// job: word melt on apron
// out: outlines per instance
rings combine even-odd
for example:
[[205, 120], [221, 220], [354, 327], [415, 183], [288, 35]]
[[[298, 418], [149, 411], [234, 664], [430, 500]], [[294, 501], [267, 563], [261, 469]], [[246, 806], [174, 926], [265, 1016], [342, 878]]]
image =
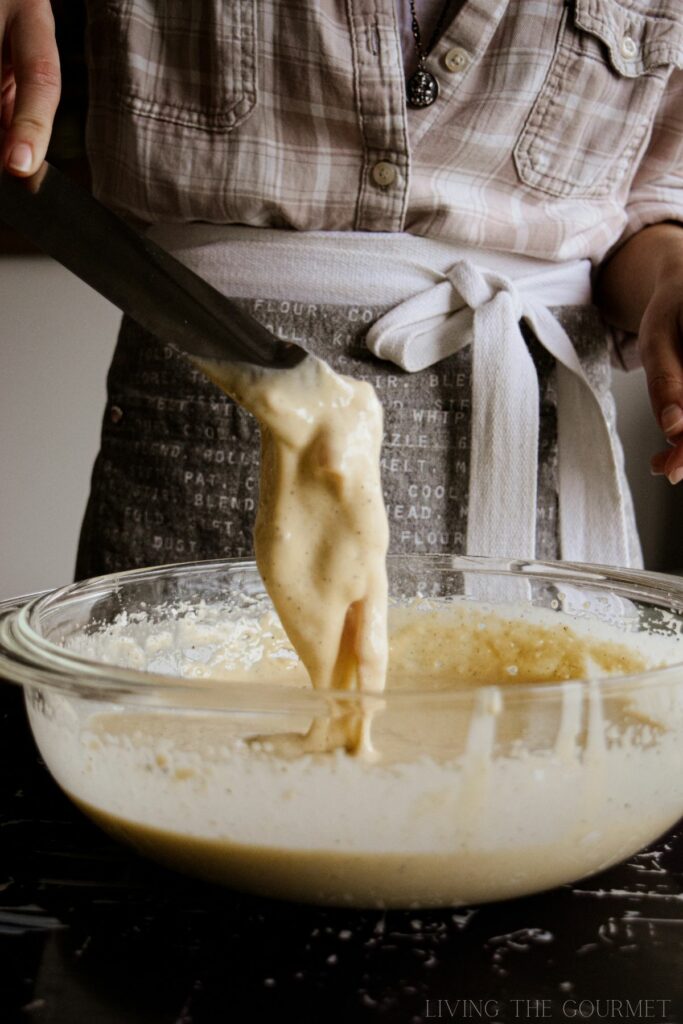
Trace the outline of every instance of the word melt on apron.
[[539, 436], [539, 393], [536, 369], [519, 325], [524, 322], [556, 361], [560, 556], [565, 560], [639, 566], [641, 553], [628, 524], [622, 453], [599, 396], [582, 367], [572, 341], [549, 307], [590, 304], [590, 264], [588, 260], [559, 265], [524, 257], [472, 250], [405, 234], [297, 232], [221, 226], [187, 225], [153, 228], [152, 237], [227, 294], [248, 299], [264, 295], [306, 302], [388, 304], [393, 307], [371, 326], [365, 339], [371, 353], [412, 373], [423, 370], [471, 344], [472, 352], [471, 442], [466, 553], [532, 559], [536, 550], [537, 463]]

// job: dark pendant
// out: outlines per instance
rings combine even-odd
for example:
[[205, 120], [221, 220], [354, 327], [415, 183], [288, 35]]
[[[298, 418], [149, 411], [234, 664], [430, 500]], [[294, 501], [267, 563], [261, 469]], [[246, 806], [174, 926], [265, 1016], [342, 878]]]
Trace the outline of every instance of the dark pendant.
[[422, 108], [430, 106], [437, 98], [439, 89], [437, 80], [431, 73], [423, 69], [420, 68], [407, 80], [406, 91], [407, 102], [410, 107], [417, 108]]

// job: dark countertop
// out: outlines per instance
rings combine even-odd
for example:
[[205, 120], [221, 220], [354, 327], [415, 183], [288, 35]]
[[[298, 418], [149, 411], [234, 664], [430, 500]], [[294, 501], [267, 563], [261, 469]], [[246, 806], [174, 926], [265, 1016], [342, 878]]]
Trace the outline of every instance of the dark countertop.
[[251, 898], [183, 878], [139, 858], [101, 833], [63, 797], [37, 756], [25, 722], [20, 692], [0, 683], [0, 1022], [53, 1024], [242, 1024], [290, 1018], [298, 1024], [335, 1024], [339, 1022], [420, 1024], [427, 1020], [486, 1021], [632, 1021], [683, 1022], [683, 824], [648, 851], [597, 877], [538, 896], [465, 910], [391, 912], [317, 909]]

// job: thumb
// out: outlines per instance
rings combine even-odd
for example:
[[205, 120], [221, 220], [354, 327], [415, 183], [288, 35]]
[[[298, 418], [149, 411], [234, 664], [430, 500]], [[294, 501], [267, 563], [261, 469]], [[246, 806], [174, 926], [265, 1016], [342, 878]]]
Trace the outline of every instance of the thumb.
[[2, 165], [12, 172], [21, 175], [29, 175], [35, 172], [44, 160], [60, 95], [60, 79], [59, 58], [56, 44], [54, 20], [48, 0], [22, 3], [8, 28], [9, 48], [16, 86], [13, 114], [2, 144]]

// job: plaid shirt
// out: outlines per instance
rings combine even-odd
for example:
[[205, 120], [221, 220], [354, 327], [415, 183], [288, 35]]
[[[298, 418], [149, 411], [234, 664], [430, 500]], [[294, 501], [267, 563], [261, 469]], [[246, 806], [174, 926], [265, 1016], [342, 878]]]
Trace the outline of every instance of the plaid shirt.
[[88, 42], [91, 102], [87, 138], [97, 195], [141, 222], [202, 221], [311, 230], [400, 231], [553, 260], [587, 257], [599, 262], [614, 244], [652, 222], [683, 219], [683, 1], [672, 0], [468, 0], [458, 9], [431, 53], [428, 66], [438, 79], [440, 95], [431, 107], [407, 110], [397, 0], [89, 0]]

